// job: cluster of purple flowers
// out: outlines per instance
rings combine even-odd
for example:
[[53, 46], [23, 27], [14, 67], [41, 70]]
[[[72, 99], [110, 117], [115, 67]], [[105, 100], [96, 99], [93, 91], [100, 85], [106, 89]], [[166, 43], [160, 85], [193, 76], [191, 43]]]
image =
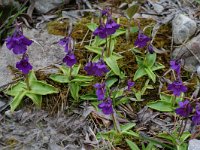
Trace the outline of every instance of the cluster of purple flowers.
[[100, 38], [104, 39], [111, 35], [115, 33], [118, 28], [119, 30], [120, 25], [118, 24], [113, 20], [110, 12], [109, 9], [104, 9], [106, 10], [102, 10], [102, 16], [106, 16], [107, 18], [107, 20], [105, 24], [104, 24], [102, 20], [100, 18], [100, 24], [93, 33], [95, 36], [99, 36]]
[[181, 93], [183, 92], [183, 93], [187, 91], [187, 87], [183, 85], [183, 83], [180, 76], [181, 66], [179, 61], [173, 60], [171, 61], [170, 62], [170, 68], [176, 72], [177, 76], [177, 80], [172, 83], [168, 85], [168, 90], [174, 92], [172, 93], [176, 96], [180, 96]]
[[109, 71], [106, 65], [103, 61], [104, 60], [100, 60], [97, 62], [88, 62], [84, 68], [84, 69], [87, 73], [89, 75], [98, 76], [102, 76]]
[[[193, 124], [195, 125], [199, 125], [200, 123], [200, 105], [198, 102], [196, 105], [195, 110], [192, 106], [189, 100], [186, 100], [182, 102], [179, 102], [179, 106], [175, 111], [177, 114], [183, 117], [187, 118], [191, 117], [192, 119]], [[194, 113], [193, 111], [194, 109]]]
[[[176, 114], [180, 115], [181, 116], [186, 118], [190, 118], [190, 116], [194, 125], [199, 125], [200, 123], [200, 103], [196, 103], [196, 107], [193, 107], [190, 101], [186, 99], [186, 100], [183, 101], [178, 103], [179, 105], [179, 107], [175, 109]], [[182, 92], [184, 92], [183, 93], [187, 91], [187, 87], [183, 85], [183, 83], [181, 79], [181, 65], [179, 60], [171, 60], [170, 63], [170, 68], [175, 71], [177, 76], [177, 80], [172, 83], [168, 85], [168, 90], [172, 91], [174, 96], [180, 96]]]
[[21, 60], [20, 61], [16, 63], [16, 68], [22, 72], [24, 74], [28, 74], [31, 69], [32, 71], [32, 65], [29, 63], [28, 56], [26, 53], [27, 49], [27, 47], [31, 45], [33, 41], [31, 40], [30, 40], [23, 35], [22, 31], [18, 28], [17, 28], [12, 36], [7, 38], [6, 41], [6, 45], [9, 50], [12, 50], [15, 55], [19, 55], [21, 54], [23, 55]]
[[151, 40], [151, 38], [147, 36], [140, 30], [139, 31], [138, 36], [134, 43], [134, 45], [138, 47], [139, 48], [143, 48], [147, 46], [147, 48], [149, 52], [149, 53], [153, 54], [154, 52], [154, 51], [153, 47], [151, 43], [149, 43]]
[[96, 94], [99, 101], [103, 101], [98, 105], [99, 109], [101, 109], [104, 114], [108, 115], [113, 113], [112, 101], [110, 97], [107, 97], [106, 99], [106, 87], [105, 82], [101, 83], [97, 83], [93, 86], [96, 88]]
[[65, 48], [66, 55], [65, 56], [63, 59], [63, 61], [67, 66], [71, 67], [75, 64], [76, 64], [77, 61], [75, 56], [73, 52], [74, 45], [73, 44], [73, 39], [69, 36], [67, 37], [62, 38], [64, 39], [60, 39], [59, 44]]

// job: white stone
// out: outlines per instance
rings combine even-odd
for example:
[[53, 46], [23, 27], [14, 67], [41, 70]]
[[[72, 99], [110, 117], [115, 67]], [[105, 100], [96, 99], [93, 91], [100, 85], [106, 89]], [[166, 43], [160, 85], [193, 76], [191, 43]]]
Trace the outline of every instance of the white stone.
[[200, 150], [200, 140], [194, 139], [190, 140], [189, 143], [188, 150]]
[[172, 21], [172, 31], [174, 42], [174, 43], [179, 44], [181, 44], [188, 40], [189, 40], [189, 39], [195, 32], [197, 28], [196, 22], [188, 17], [182, 14], [178, 14]]

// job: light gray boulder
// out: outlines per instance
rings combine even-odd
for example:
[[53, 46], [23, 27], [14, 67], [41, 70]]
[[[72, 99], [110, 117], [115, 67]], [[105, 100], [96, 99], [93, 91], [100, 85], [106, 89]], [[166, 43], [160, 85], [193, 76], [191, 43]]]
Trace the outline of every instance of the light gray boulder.
[[183, 66], [186, 71], [192, 72], [196, 72], [197, 70], [197, 68], [200, 64], [200, 34], [198, 35], [189, 41], [185, 44], [182, 45], [174, 50], [172, 54], [172, 59], [182, 59], [183, 61]]
[[200, 150], [200, 140], [194, 139], [190, 140], [189, 143], [188, 150]]
[[42, 14], [46, 13], [55, 8], [63, 4], [69, 4], [71, 0], [35, 0], [35, 8], [37, 12]]
[[[43, 68], [62, 61], [62, 60], [65, 55], [65, 53], [63, 47], [59, 46], [57, 43], [61, 37], [61, 36], [50, 35], [45, 29], [45, 31], [41, 31], [33, 29], [32, 30], [28, 30], [24, 29], [24, 34], [26, 37], [35, 41], [32, 45], [28, 47], [28, 53], [30, 62], [33, 66], [34, 71], [35, 70], [41, 69]], [[16, 62], [20, 60], [21, 56], [17, 56], [12, 53], [12, 51], [8, 50], [5, 43], [4, 44], [0, 49], [0, 87], [11, 82], [14, 76], [8, 68], [9, 65], [15, 67]]]
[[175, 45], [176, 44], [181, 44], [188, 40], [189, 40], [189, 39], [195, 32], [197, 28], [197, 25], [195, 21], [186, 16], [182, 14], [178, 14], [172, 21], [172, 32]]

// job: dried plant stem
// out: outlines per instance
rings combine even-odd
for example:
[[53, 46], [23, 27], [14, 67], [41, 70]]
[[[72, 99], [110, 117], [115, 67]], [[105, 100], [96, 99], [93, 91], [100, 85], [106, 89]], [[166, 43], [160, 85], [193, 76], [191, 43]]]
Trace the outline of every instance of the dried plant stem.
[[116, 118], [115, 111], [113, 109], [114, 113], [113, 111], [112, 116], [114, 127], [119, 134], [121, 131], [119, 124]]

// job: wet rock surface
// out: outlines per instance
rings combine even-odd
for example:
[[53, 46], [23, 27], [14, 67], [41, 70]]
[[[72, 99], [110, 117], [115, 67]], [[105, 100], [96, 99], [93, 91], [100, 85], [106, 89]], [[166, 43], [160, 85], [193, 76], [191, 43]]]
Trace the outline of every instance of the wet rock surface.
[[[31, 30], [24, 30], [24, 35], [30, 39], [31, 39], [35, 42], [30, 46], [28, 48], [28, 53], [30, 61], [33, 66], [33, 69], [36, 70], [41, 69], [50, 65], [56, 64], [62, 60], [65, 54], [62, 47], [57, 44], [57, 43], [61, 37], [60, 36], [50, 35], [46, 30], [42, 31], [41, 31], [33, 29]], [[4, 42], [3, 48], [2, 46], [0, 49], [0, 86], [2, 86], [11, 82], [14, 76], [8, 68], [8, 66], [12, 66], [15, 67], [16, 62], [22, 57], [20, 56], [16, 56], [11, 52], [13, 51], [8, 50]]]
[[182, 14], [178, 14], [172, 21], [172, 25], [173, 35], [174, 43], [179, 44], [181, 44], [188, 40], [195, 32], [197, 28], [196, 22], [188, 17]]

